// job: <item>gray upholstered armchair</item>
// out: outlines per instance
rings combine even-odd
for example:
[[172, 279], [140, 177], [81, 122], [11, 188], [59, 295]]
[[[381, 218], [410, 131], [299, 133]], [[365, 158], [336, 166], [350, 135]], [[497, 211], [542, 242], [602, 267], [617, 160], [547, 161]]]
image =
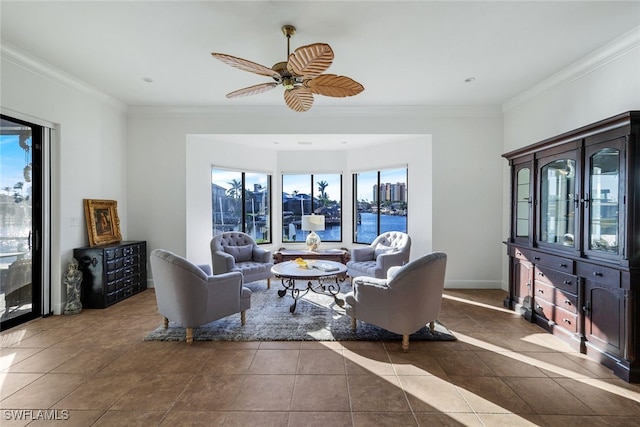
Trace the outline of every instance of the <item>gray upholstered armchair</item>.
[[251, 290], [243, 286], [243, 279], [241, 274], [237, 272], [232, 272], [215, 276], [210, 275], [209, 265], [198, 266], [181, 257], [163, 249], [156, 249], [151, 252], [150, 261], [154, 282], [158, 310], [164, 317], [164, 327], [167, 328], [170, 319], [186, 328], [186, 342], [190, 345], [193, 341], [193, 328], [236, 313], [241, 313], [241, 324], [245, 324], [245, 311], [251, 307]]
[[234, 232], [224, 232], [213, 237], [210, 244], [211, 250], [213, 273], [215, 275], [233, 271], [241, 272], [244, 278], [244, 283], [267, 279], [267, 287], [270, 288], [270, 280], [273, 275], [271, 271], [273, 264], [271, 252], [258, 246], [252, 237], [245, 233], [233, 231]]
[[389, 331], [403, 336], [402, 347], [405, 352], [409, 347], [409, 335], [418, 331], [429, 323], [432, 332], [441, 307], [447, 256], [441, 252], [433, 252], [409, 263], [401, 267], [396, 266], [389, 269], [386, 279], [378, 279], [364, 276], [355, 278], [353, 291], [344, 296], [347, 304], [345, 308], [347, 314], [351, 316], [352, 328], [356, 330], [356, 319], [376, 325]]
[[406, 233], [395, 231], [390, 231], [379, 235], [369, 246], [351, 249], [351, 259], [347, 263], [348, 273], [351, 278], [362, 276], [366, 276], [378, 278], [385, 278], [388, 270], [391, 266], [400, 266], [409, 262], [410, 255], [411, 241], [410, 236]]

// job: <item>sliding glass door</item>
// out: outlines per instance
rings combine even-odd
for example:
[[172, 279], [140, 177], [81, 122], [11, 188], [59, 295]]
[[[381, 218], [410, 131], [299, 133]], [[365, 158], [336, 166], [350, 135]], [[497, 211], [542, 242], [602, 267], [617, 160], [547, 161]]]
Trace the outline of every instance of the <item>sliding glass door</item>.
[[40, 244], [42, 216], [42, 182], [41, 178], [43, 127], [5, 116], [0, 116], [0, 323], [2, 330], [42, 315], [42, 289], [40, 277], [41, 265]]

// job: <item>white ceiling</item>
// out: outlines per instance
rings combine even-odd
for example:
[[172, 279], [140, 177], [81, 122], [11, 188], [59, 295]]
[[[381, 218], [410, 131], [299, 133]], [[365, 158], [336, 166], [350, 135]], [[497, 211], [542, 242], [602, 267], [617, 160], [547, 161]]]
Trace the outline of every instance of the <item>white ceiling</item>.
[[[129, 105], [162, 106], [268, 106], [285, 109], [281, 87], [263, 94], [234, 99], [226, 99], [224, 94], [240, 88], [269, 81], [269, 78], [235, 69], [211, 57], [210, 52], [226, 53], [269, 66], [286, 59], [286, 40], [281, 31], [282, 24], [293, 24], [298, 32], [292, 39], [291, 48], [317, 42], [330, 43], [335, 53], [334, 62], [327, 72], [349, 76], [364, 85], [366, 91], [352, 98], [317, 97], [314, 105], [355, 107], [362, 106], [498, 106], [623, 34], [640, 25], [640, 2], [592, 1], [494, 1], [352, 1], [117, 1], [21, 1], [1, 0], [0, 5], [2, 42], [24, 51], [72, 75]], [[468, 77], [474, 77], [476, 81], [465, 83]]]

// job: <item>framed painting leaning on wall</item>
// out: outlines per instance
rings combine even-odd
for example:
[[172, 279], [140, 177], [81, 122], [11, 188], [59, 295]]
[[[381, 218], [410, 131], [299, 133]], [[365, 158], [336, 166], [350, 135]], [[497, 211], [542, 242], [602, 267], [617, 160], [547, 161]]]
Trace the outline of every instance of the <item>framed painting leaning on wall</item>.
[[117, 201], [111, 200], [84, 199], [85, 216], [90, 246], [97, 246], [112, 243], [116, 243], [122, 240], [120, 229], [120, 224], [117, 212]]

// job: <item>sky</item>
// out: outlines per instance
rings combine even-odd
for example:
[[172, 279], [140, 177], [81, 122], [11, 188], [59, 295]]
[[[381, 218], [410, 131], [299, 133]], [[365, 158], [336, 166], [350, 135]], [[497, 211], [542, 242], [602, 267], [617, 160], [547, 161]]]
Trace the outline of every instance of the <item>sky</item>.
[[[311, 190], [310, 174], [284, 174], [282, 180], [283, 192], [291, 194], [297, 191], [300, 193], [309, 194]], [[324, 189], [330, 200], [341, 201], [340, 173], [333, 173], [331, 174], [314, 174], [314, 181], [317, 186], [313, 189], [315, 197], [319, 195], [317, 183], [321, 181], [326, 181], [329, 185]], [[373, 200], [373, 187], [377, 182], [377, 171], [371, 172], [360, 172], [358, 178], [358, 200]], [[217, 169], [214, 180], [214, 183], [224, 188], [230, 188], [229, 182], [234, 179], [241, 180], [241, 172], [237, 171], [226, 171]], [[391, 170], [382, 170], [381, 182], [385, 183], [407, 182], [406, 168], [399, 168]], [[349, 185], [351, 177], [344, 177], [345, 185]], [[256, 174], [255, 176], [265, 176], [265, 174]], [[272, 177], [272, 185], [276, 184]], [[266, 185], [266, 179], [261, 184]], [[246, 178], [249, 179], [249, 173]]]

